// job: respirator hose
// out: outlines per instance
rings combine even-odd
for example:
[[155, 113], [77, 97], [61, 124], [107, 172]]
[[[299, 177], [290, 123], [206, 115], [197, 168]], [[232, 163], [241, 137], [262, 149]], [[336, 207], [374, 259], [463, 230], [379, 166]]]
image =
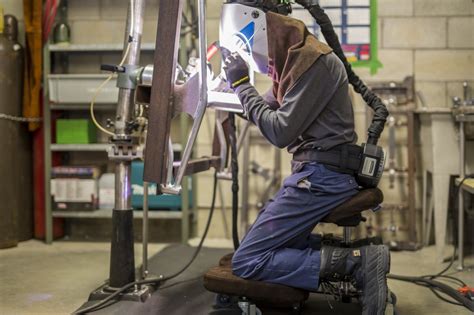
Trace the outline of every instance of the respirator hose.
[[231, 163], [232, 185], [232, 235], [234, 250], [237, 250], [240, 244], [239, 240], [238, 231], [238, 193], [239, 189], [238, 174], [238, 158], [237, 145], [236, 130], [235, 117], [234, 113], [229, 113], [230, 132], [229, 137], [230, 146], [231, 152]]
[[385, 125], [386, 119], [389, 113], [384, 103], [374, 92], [369, 89], [359, 77], [355, 74], [345, 56], [337, 35], [335, 32], [329, 17], [319, 5], [313, 5], [307, 8], [307, 9], [319, 25], [322, 33], [328, 44], [343, 63], [347, 73], [349, 82], [353, 85], [355, 91], [360, 94], [369, 107], [373, 108], [374, 114], [373, 119], [368, 131], [368, 138], [367, 143], [376, 145]]

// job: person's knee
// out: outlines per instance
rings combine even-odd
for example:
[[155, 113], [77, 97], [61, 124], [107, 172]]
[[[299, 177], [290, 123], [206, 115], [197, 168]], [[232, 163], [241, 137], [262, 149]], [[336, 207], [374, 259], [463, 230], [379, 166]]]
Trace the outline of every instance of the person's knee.
[[234, 275], [241, 277], [244, 275], [245, 268], [244, 267], [244, 266], [249, 264], [248, 263], [249, 258], [245, 252], [239, 249], [237, 249], [234, 254], [232, 258], [232, 270]]
[[255, 277], [257, 272], [260, 268], [262, 266], [262, 262], [269, 253], [260, 253], [256, 254], [247, 252], [248, 251], [238, 249], [234, 254], [232, 260], [232, 268], [233, 274], [239, 277], [247, 279], [251, 279]]

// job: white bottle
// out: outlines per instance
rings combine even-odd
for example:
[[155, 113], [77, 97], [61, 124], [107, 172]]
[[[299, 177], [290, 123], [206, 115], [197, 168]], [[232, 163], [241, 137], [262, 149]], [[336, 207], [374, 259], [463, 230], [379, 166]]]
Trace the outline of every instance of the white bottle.
[[115, 173], [105, 173], [100, 177], [99, 184], [99, 209], [113, 209], [114, 205], [115, 187]]

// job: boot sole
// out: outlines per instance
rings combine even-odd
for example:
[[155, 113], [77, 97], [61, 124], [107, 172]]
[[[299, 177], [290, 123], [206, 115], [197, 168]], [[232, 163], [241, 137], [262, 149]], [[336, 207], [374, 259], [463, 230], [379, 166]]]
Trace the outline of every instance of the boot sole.
[[387, 304], [388, 292], [387, 280], [386, 276], [390, 270], [390, 254], [387, 246], [377, 245], [370, 245], [363, 248], [365, 252], [362, 256], [362, 265], [365, 271], [364, 276], [364, 290], [362, 298], [363, 303], [363, 315], [384, 315]]

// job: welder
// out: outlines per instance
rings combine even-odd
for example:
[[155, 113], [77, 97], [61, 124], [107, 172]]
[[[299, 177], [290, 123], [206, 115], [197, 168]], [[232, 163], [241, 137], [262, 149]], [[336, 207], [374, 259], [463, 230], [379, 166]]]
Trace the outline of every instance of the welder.
[[[256, 220], [242, 240], [232, 259], [233, 273], [241, 278], [272, 282], [316, 292], [321, 282], [338, 281], [350, 279], [356, 288], [361, 291], [361, 302], [364, 314], [381, 314], [385, 308], [387, 293], [386, 275], [389, 270], [389, 252], [386, 246], [374, 245], [357, 248], [344, 248], [321, 245], [318, 238], [311, 233], [317, 224], [333, 209], [358, 193], [359, 185], [351, 172], [347, 172], [343, 164], [339, 167], [323, 162], [332, 156], [345, 154], [358, 139], [354, 129], [354, 115], [349, 93], [348, 78], [343, 64], [327, 45], [321, 42], [309, 32], [302, 21], [273, 12], [260, 4], [266, 1], [232, 1], [224, 5], [221, 18], [220, 41], [224, 62], [223, 66], [228, 84], [238, 96], [244, 109], [244, 117], [256, 125], [264, 137], [271, 143], [280, 148], [286, 148], [293, 157], [291, 164], [292, 174], [285, 179], [282, 187], [277, 193], [260, 211]], [[250, 82], [250, 70], [269, 75], [273, 83], [271, 90], [261, 96]], [[296, 2], [307, 8], [315, 4], [317, 0], [297, 0]]]

